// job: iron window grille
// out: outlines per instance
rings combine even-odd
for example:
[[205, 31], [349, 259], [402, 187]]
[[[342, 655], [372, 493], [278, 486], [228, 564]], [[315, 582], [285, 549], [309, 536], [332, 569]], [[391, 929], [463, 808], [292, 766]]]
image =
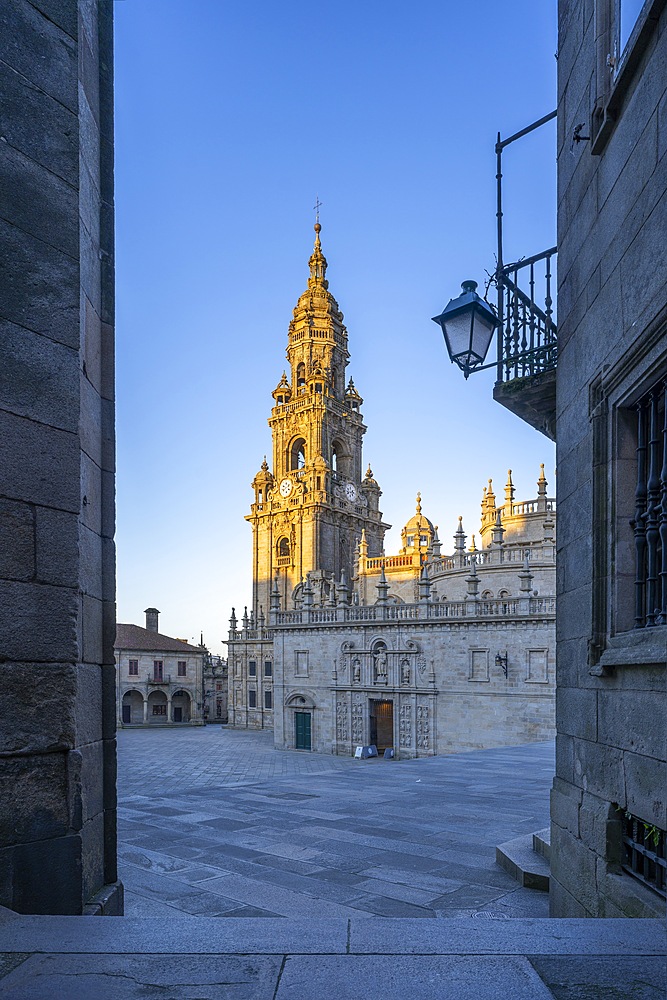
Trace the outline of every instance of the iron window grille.
[[249, 708], [256, 708], [256, 690], [250, 689], [248, 692], [248, 704]]
[[256, 668], [256, 661], [249, 661], [249, 676], [256, 676], [257, 671]]
[[627, 812], [624, 817], [623, 834], [623, 843], [624, 857], [622, 863], [623, 869], [664, 898], [667, 898], [667, 877], [666, 836], [665, 832], [640, 820]]
[[667, 624], [667, 409], [666, 403], [667, 381], [661, 380], [636, 403], [637, 419], [637, 476], [635, 494], [635, 513], [630, 523], [634, 534], [635, 556], [635, 628]]

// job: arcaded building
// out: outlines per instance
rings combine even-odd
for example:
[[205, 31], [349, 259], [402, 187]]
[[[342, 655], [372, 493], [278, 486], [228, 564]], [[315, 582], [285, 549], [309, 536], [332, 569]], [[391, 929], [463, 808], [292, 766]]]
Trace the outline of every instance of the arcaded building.
[[204, 646], [194, 646], [183, 640], [163, 635], [158, 630], [159, 611], [154, 607], [145, 610], [146, 627], [117, 623], [115, 645], [117, 712], [117, 727], [190, 724], [201, 725], [204, 720], [204, 667], [208, 652]]

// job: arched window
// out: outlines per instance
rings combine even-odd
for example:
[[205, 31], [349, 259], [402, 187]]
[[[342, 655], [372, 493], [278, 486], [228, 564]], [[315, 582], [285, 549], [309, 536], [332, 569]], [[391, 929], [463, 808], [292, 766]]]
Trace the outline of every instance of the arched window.
[[305, 363], [299, 363], [297, 367], [296, 374], [296, 382], [297, 390], [305, 386]]
[[351, 462], [346, 453], [345, 446], [340, 442], [336, 441], [332, 443], [331, 458], [331, 466], [333, 471], [344, 477], [350, 477], [352, 473]]
[[281, 538], [278, 542], [278, 557], [290, 557], [290, 544], [289, 540], [286, 536]]
[[290, 451], [290, 457], [289, 466], [290, 470], [296, 470], [304, 468], [305, 464], [305, 442], [303, 438], [299, 438], [293, 442]]

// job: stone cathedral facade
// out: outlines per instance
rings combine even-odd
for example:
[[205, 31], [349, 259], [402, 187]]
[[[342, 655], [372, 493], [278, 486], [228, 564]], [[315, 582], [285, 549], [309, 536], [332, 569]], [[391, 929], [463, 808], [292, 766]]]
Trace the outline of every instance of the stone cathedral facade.
[[510, 472], [502, 501], [496, 499], [491, 480], [484, 489], [478, 547], [475, 535], [469, 541], [460, 518], [451, 555], [443, 554], [437, 528], [423, 513], [419, 493], [414, 514], [403, 526], [401, 552], [389, 557], [384, 551], [385, 524], [379, 506], [381, 491], [369, 465], [363, 472], [361, 397], [347, 374], [348, 338], [341, 311], [329, 290], [318, 222], [307, 288], [299, 298], [288, 330], [288, 366], [274, 391], [271, 415], [272, 465], [265, 460], [253, 481], [254, 500], [248, 517], [253, 533], [253, 600], [240, 619], [232, 612], [229, 634], [229, 723], [236, 726], [274, 729], [276, 746], [350, 755], [359, 744], [391, 749], [400, 758], [549, 739], [554, 733], [555, 640], [555, 499], [548, 497], [543, 467], [534, 499], [517, 502]]

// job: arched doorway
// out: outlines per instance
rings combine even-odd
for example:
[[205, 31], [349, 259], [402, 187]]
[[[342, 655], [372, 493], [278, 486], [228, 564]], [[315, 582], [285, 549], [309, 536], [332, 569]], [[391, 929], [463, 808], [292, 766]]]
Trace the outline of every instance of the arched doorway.
[[167, 710], [168, 703], [166, 694], [162, 691], [152, 691], [148, 698], [148, 724], [164, 724], [168, 721]]
[[174, 723], [188, 723], [191, 719], [191, 698], [188, 692], [182, 689], [175, 692], [172, 698], [172, 718]]
[[313, 698], [306, 694], [293, 694], [287, 699], [286, 707], [291, 710], [292, 720], [292, 745], [297, 749], [310, 751], [313, 749], [314, 735], [313, 728], [315, 703]]
[[143, 723], [143, 713], [144, 699], [142, 693], [137, 690], [131, 690], [125, 692], [122, 699], [122, 721], [123, 725], [139, 725]]

